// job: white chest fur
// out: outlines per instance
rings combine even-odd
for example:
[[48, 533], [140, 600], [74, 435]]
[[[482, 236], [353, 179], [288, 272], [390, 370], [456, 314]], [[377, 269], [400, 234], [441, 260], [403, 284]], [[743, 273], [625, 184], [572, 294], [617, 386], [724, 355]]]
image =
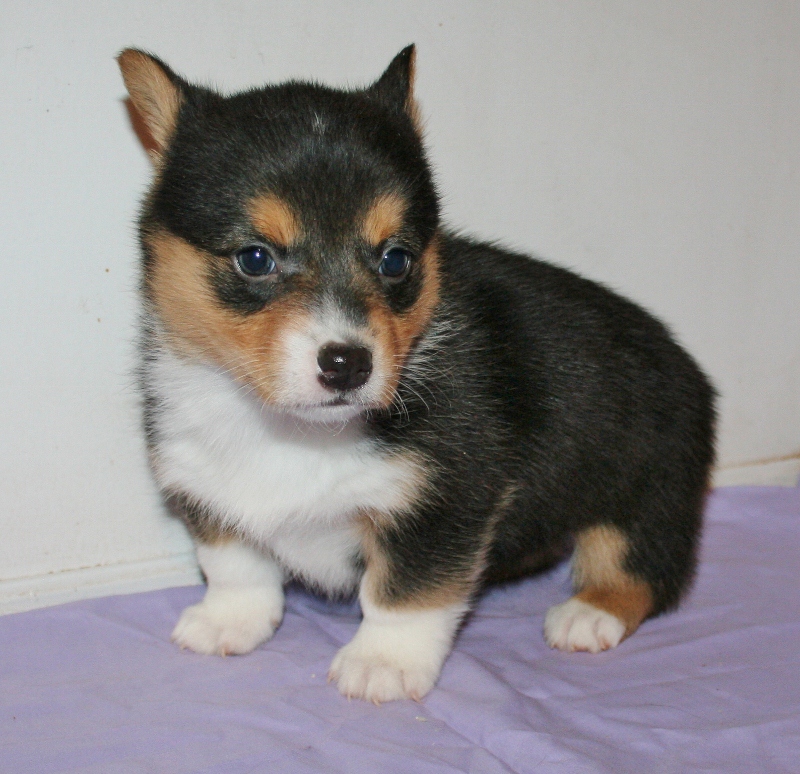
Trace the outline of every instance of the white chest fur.
[[420, 477], [419, 466], [409, 457], [385, 455], [363, 434], [359, 419], [338, 427], [306, 423], [290, 415], [271, 411], [226, 373], [209, 366], [181, 358], [162, 350], [148, 366], [147, 385], [160, 399], [155, 421], [154, 469], [163, 490], [184, 493], [206, 505], [256, 543], [270, 549], [285, 566], [330, 590], [353, 582], [351, 560], [359, 541], [353, 521], [357, 511], [399, 512], [409, 503]]

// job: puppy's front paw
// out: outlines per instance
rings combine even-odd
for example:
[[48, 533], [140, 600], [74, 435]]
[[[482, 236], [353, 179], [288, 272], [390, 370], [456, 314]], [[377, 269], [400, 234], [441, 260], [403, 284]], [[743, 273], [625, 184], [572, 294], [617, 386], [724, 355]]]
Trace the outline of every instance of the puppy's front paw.
[[283, 616], [283, 592], [260, 588], [240, 588], [236, 589], [209, 589], [203, 601], [184, 610], [172, 634], [172, 640], [182, 648], [187, 648], [201, 654], [222, 656], [248, 653], [272, 636]]
[[428, 693], [437, 680], [441, 667], [441, 660], [430, 654], [427, 659], [421, 654], [383, 647], [379, 639], [372, 637], [362, 637], [360, 629], [355, 638], [338, 652], [332, 663], [329, 673], [329, 680], [335, 680], [341, 693], [349, 698], [359, 698], [378, 704], [387, 701], [409, 698], [419, 700]]
[[551, 607], [546, 614], [544, 628], [546, 642], [551, 647], [569, 651], [585, 651], [597, 653], [617, 646], [625, 635], [626, 626], [618, 617], [574, 597], [564, 603]]
[[385, 701], [408, 698], [419, 700], [431, 690], [439, 676], [443, 663], [449, 652], [457, 626], [467, 609], [467, 604], [456, 604], [442, 608], [411, 610], [395, 610], [378, 606], [369, 601], [362, 588], [361, 601], [364, 619], [353, 640], [339, 651], [332, 663], [329, 673], [329, 680], [335, 680], [341, 693], [349, 698], [359, 698], [379, 704]]

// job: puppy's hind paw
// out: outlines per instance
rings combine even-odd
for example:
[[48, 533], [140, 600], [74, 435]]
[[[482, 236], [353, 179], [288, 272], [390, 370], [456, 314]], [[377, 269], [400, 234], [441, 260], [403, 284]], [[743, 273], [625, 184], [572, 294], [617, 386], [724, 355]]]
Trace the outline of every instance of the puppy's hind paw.
[[568, 651], [585, 651], [597, 653], [617, 646], [625, 636], [626, 626], [618, 617], [574, 597], [564, 603], [551, 607], [546, 614], [544, 627], [545, 639], [550, 647]]

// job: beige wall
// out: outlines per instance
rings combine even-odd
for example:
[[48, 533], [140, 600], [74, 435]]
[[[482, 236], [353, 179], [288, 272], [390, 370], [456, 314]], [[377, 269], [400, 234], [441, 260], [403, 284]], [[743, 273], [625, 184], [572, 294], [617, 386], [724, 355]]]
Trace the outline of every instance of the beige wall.
[[164, 516], [146, 469], [133, 376], [136, 278], [135, 209], [149, 177], [148, 163], [131, 130], [121, 101], [125, 94], [112, 57], [126, 44], [149, 48], [190, 77], [231, 89], [299, 75], [336, 83], [362, 83], [374, 78], [405, 43], [418, 43], [418, 91], [448, 216], [457, 227], [526, 249], [617, 287], [661, 315], [713, 376], [722, 394], [720, 482], [793, 481], [800, 467], [797, 457], [767, 465], [748, 465], [800, 453], [800, 259], [800, 4], [765, 0], [705, 2], [319, 2], [35, 2], [24, 4], [4, 0], [0, 8], [0, 219], [3, 248], [0, 301], [0, 609], [15, 609], [79, 596], [186, 582], [197, 579], [183, 530]]

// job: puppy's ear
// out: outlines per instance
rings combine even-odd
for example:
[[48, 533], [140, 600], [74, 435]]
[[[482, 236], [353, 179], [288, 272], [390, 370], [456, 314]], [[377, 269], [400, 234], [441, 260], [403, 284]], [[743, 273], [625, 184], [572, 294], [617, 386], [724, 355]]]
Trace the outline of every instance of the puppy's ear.
[[131, 102], [141, 118], [153, 141], [150, 150], [157, 156], [161, 156], [166, 149], [177, 125], [178, 114], [183, 97], [183, 81], [166, 65], [155, 57], [136, 49], [124, 49], [117, 58]]
[[387, 107], [395, 111], [406, 113], [418, 126], [418, 108], [413, 94], [416, 56], [415, 46], [411, 44], [398, 53], [378, 80], [367, 89], [367, 94], [378, 100]]

